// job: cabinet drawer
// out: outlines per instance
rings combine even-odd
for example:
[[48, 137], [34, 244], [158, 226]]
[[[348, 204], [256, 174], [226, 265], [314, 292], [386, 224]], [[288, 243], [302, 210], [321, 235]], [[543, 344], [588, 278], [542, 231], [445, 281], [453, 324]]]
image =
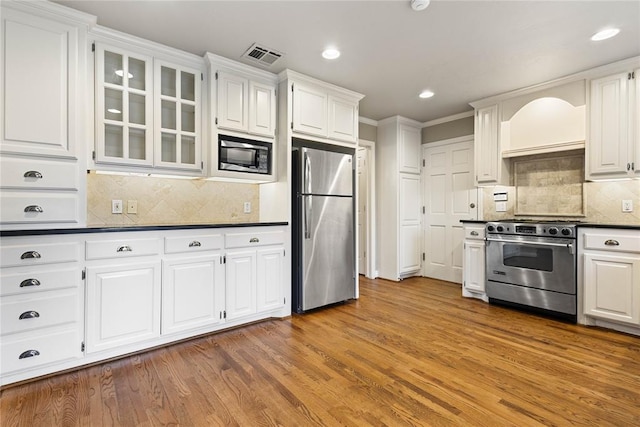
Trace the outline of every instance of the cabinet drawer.
[[6, 157], [0, 158], [0, 180], [2, 188], [31, 189], [54, 189], [77, 190], [79, 177], [77, 164], [72, 162]]
[[588, 232], [584, 234], [584, 249], [601, 250], [620, 252], [640, 253], [640, 234], [636, 235], [626, 234], [617, 234], [615, 232], [599, 233], [590, 233]]
[[213, 235], [197, 235], [174, 237], [165, 237], [165, 253], [179, 253], [204, 251], [222, 249], [223, 247], [223, 237], [220, 233]]
[[34, 265], [79, 261], [79, 244], [75, 243], [56, 243], [48, 244], [35, 242], [31, 244], [3, 246], [0, 249], [0, 267], [30, 266]]
[[156, 255], [160, 253], [161, 244], [161, 240], [157, 238], [139, 239], [134, 238], [130, 239], [107, 240], [101, 241], [86, 241], [86, 259], [89, 260], [113, 258], [126, 258], [140, 256]]
[[464, 229], [464, 238], [466, 239], [477, 240], [481, 240], [485, 238], [485, 229], [484, 225], [482, 226], [465, 226]]
[[0, 345], [0, 357], [2, 361], [1, 369], [3, 374], [19, 370], [28, 369], [73, 358], [77, 358], [82, 356], [81, 350], [81, 340], [78, 328], [54, 333], [49, 333], [26, 337], [22, 339], [18, 338], [14, 339], [3, 339]]
[[225, 234], [225, 244], [226, 248], [250, 247], [255, 246], [260, 246], [282, 244], [284, 243], [284, 231], [275, 231], [273, 232], [241, 233]]
[[76, 193], [67, 193], [53, 194], [45, 192], [13, 192], [9, 190], [4, 190], [0, 192], [2, 200], [0, 207], [0, 222], [7, 224], [52, 223], [78, 223], [78, 197]]
[[9, 334], [70, 323], [79, 322], [79, 299], [77, 290], [70, 292], [51, 292], [36, 294], [32, 294], [28, 296], [17, 296], [1, 297], [0, 302], [0, 335]]
[[81, 270], [76, 266], [59, 269], [15, 268], [4, 269], [0, 275], [0, 296], [30, 294], [36, 292], [50, 291], [59, 289], [77, 287], [81, 277]]

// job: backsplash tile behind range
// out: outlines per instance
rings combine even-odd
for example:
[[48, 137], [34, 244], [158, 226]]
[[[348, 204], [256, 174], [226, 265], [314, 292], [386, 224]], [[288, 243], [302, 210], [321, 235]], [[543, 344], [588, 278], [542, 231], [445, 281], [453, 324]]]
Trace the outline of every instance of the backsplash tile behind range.
[[[87, 226], [149, 225], [166, 224], [201, 224], [259, 222], [259, 185], [193, 180], [96, 174], [92, 173], [87, 175]], [[124, 209], [123, 214], [111, 214], [111, 203], [113, 199], [122, 200]], [[127, 214], [127, 200], [137, 200], [137, 214]], [[243, 210], [244, 202], [251, 202], [251, 213], [245, 214]]]

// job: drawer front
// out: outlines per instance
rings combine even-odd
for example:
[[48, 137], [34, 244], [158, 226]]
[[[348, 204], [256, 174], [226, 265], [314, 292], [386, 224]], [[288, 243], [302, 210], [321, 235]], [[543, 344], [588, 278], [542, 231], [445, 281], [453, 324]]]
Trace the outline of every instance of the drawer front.
[[78, 165], [74, 162], [70, 162], [46, 160], [6, 157], [0, 158], [0, 180], [2, 188], [28, 189], [34, 189], [38, 190], [49, 189], [77, 190], [79, 186]]
[[76, 193], [67, 193], [53, 194], [45, 192], [22, 192], [0, 191], [0, 196], [2, 200], [0, 207], [0, 222], [7, 224], [53, 223], [78, 223], [78, 197]]
[[485, 227], [483, 226], [466, 226], [465, 225], [464, 230], [465, 239], [477, 240], [481, 240], [485, 238]]
[[4, 269], [0, 274], [0, 296], [17, 295], [22, 295], [67, 288], [77, 287], [81, 279], [81, 270], [76, 266], [66, 268], [56, 269], [38, 268], [16, 268]]
[[225, 244], [226, 248], [250, 247], [255, 246], [260, 246], [284, 244], [285, 234], [283, 231], [276, 231], [272, 232], [242, 233], [231, 233], [225, 235]]
[[165, 253], [183, 253], [214, 250], [222, 249], [224, 245], [224, 240], [222, 234], [217, 234], [215, 235], [194, 235], [182, 237], [169, 237], [165, 238]]
[[82, 340], [78, 329], [69, 330], [32, 336], [22, 339], [3, 339], [0, 345], [0, 354], [2, 362], [1, 369], [3, 374], [20, 370], [28, 369], [73, 358], [78, 358], [82, 356], [81, 349], [81, 344]]
[[60, 243], [44, 244], [35, 243], [31, 244], [3, 246], [0, 249], [0, 266], [5, 267], [30, 266], [35, 265], [66, 262], [71, 262], [80, 260], [80, 245], [77, 243]]
[[67, 323], [79, 322], [79, 299], [78, 292], [63, 293], [59, 291], [29, 295], [28, 297], [22, 296], [1, 297], [0, 302], [0, 335], [3, 335], [60, 325]]
[[636, 235], [628, 234], [618, 234], [614, 231], [610, 232], [604, 233], [592, 233], [586, 232], [584, 235], [584, 248], [586, 249], [612, 251], [619, 252], [640, 253], [640, 232]]
[[156, 255], [160, 253], [161, 243], [160, 238], [137, 239], [134, 238], [130, 239], [125, 239], [98, 241], [86, 241], [86, 259], [89, 260], [115, 258], [127, 258], [141, 256]]

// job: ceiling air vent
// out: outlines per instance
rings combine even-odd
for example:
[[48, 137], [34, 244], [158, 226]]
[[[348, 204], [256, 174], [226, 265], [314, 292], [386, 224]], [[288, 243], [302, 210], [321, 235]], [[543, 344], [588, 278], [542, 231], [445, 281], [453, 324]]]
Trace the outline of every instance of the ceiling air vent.
[[265, 67], [269, 67], [279, 59], [283, 56], [283, 53], [277, 51], [254, 43], [241, 57], [248, 59], [261, 65]]

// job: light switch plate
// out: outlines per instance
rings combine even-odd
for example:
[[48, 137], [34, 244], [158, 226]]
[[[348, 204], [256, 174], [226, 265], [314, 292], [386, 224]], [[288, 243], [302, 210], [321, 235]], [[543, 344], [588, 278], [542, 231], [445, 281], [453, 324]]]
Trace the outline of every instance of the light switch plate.
[[251, 202], [244, 202], [244, 213], [251, 213]]
[[123, 213], [123, 209], [122, 200], [112, 200], [112, 214], [121, 214]]

